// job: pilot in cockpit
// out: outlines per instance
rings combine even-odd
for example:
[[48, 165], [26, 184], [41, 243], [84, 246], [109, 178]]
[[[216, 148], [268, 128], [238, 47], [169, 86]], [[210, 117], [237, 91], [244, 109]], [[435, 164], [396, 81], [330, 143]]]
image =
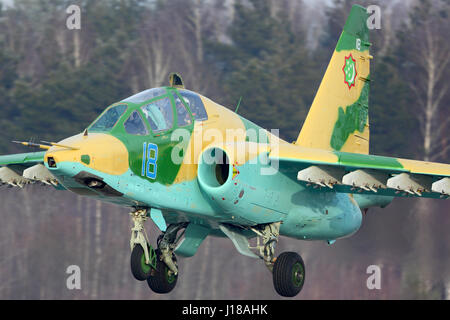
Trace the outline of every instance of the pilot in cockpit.
[[184, 106], [179, 98], [177, 98], [175, 99], [176, 105], [176, 110], [178, 118], [178, 124], [179, 126], [183, 126], [190, 125], [192, 121], [191, 120], [190, 116], [185, 106]]

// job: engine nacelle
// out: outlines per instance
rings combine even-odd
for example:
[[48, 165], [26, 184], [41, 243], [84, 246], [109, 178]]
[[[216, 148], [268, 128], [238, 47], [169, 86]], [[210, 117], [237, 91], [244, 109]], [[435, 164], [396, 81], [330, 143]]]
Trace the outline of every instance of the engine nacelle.
[[230, 164], [230, 160], [225, 150], [221, 148], [216, 147], [212, 147], [205, 150], [202, 154], [200, 162], [198, 168], [198, 176], [199, 182], [205, 192], [210, 193], [214, 193], [219, 192], [224, 190], [220, 189], [228, 182], [230, 175], [232, 171], [232, 165]]
[[250, 151], [253, 146], [247, 142], [247, 149], [237, 150], [242, 145], [238, 143], [219, 146], [209, 146], [202, 153], [198, 163], [198, 182], [202, 191], [213, 205], [224, 217], [242, 225], [255, 225], [283, 221], [280, 231], [285, 235], [301, 239], [333, 240], [347, 236], [359, 229], [362, 219], [361, 211], [356, 201], [346, 194], [333, 192], [319, 192], [301, 185], [297, 182], [295, 169], [290, 175], [278, 170], [272, 174], [266, 174], [276, 165], [268, 160], [268, 150]]
[[262, 166], [260, 158], [267, 154], [267, 150], [258, 149], [250, 142], [246, 142], [242, 144], [232, 144], [220, 146], [208, 146], [202, 153], [199, 160], [198, 171], [198, 181], [201, 189], [207, 196], [210, 202], [219, 208], [224, 214], [238, 222], [245, 224], [253, 224], [258, 223], [261, 218], [255, 219], [249, 214], [252, 204], [259, 195], [255, 189], [250, 187], [250, 185], [263, 185], [258, 172]]
[[210, 200], [217, 204], [220, 208], [228, 213], [232, 206], [232, 204], [235, 200], [235, 191], [233, 187], [233, 166], [231, 162], [232, 161], [226, 151], [219, 147], [210, 147], [203, 152], [200, 159], [198, 167], [198, 181], [202, 190], [208, 195]]

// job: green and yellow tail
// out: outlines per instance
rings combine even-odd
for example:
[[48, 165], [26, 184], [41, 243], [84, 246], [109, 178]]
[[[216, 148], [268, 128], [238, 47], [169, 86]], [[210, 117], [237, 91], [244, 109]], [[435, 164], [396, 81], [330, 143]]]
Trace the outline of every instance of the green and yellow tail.
[[369, 135], [368, 104], [370, 72], [369, 37], [367, 22], [368, 15], [365, 8], [354, 4], [352, 8], [336, 47], [304, 124], [295, 144], [307, 147], [364, 154], [369, 154]]

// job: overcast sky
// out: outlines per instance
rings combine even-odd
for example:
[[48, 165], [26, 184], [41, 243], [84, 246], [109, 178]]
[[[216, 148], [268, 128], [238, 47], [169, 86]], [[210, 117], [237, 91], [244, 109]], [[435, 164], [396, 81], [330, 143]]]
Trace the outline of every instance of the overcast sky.
[[0, 0], [0, 3], [2, 3], [6, 5], [7, 5], [11, 4], [13, 0]]

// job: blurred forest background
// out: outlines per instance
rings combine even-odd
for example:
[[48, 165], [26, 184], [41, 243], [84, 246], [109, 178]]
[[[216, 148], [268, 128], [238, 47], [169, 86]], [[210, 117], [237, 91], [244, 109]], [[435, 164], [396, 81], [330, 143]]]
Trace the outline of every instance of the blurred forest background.
[[[328, 0], [97, 0], [2, 0], [0, 4], [0, 154], [31, 151], [12, 144], [11, 140], [58, 140], [82, 131], [109, 104], [142, 90], [167, 84], [169, 71], [181, 72], [187, 87], [233, 109], [242, 95], [239, 113], [267, 129], [279, 128], [282, 137], [289, 140], [296, 138], [327, 65], [353, 1]], [[0, 299], [279, 299], [272, 286], [272, 278], [262, 262], [239, 255], [229, 239], [207, 238], [194, 258], [180, 260], [181, 273], [177, 287], [170, 295], [162, 296], [152, 293], [145, 282], [137, 282], [132, 277], [129, 265], [130, 220], [126, 209], [94, 201], [44, 187], [30, 186], [22, 190], [2, 188], [0, 194]], [[358, 0], [364, 6], [375, 4], [381, 7], [381, 29], [371, 31], [372, 77], [370, 99], [371, 153], [450, 163], [450, 92], [448, 78], [450, 74], [450, 4], [449, 0], [398, 1]], [[281, 238], [277, 251], [300, 251], [306, 263], [306, 285], [296, 299], [450, 299], [450, 200], [396, 200], [385, 209], [371, 209], [364, 218], [362, 227], [354, 236], [337, 241], [334, 245]], [[368, 290], [366, 268], [373, 264], [380, 265], [382, 273], [381, 290]], [[81, 7], [81, 30], [68, 30], [66, 7], [75, 3]], [[70, 264], [81, 267], [81, 290], [68, 290], [66, 269]], [[148, 230], [154, 242], [158, 234], [149, 221]]]

